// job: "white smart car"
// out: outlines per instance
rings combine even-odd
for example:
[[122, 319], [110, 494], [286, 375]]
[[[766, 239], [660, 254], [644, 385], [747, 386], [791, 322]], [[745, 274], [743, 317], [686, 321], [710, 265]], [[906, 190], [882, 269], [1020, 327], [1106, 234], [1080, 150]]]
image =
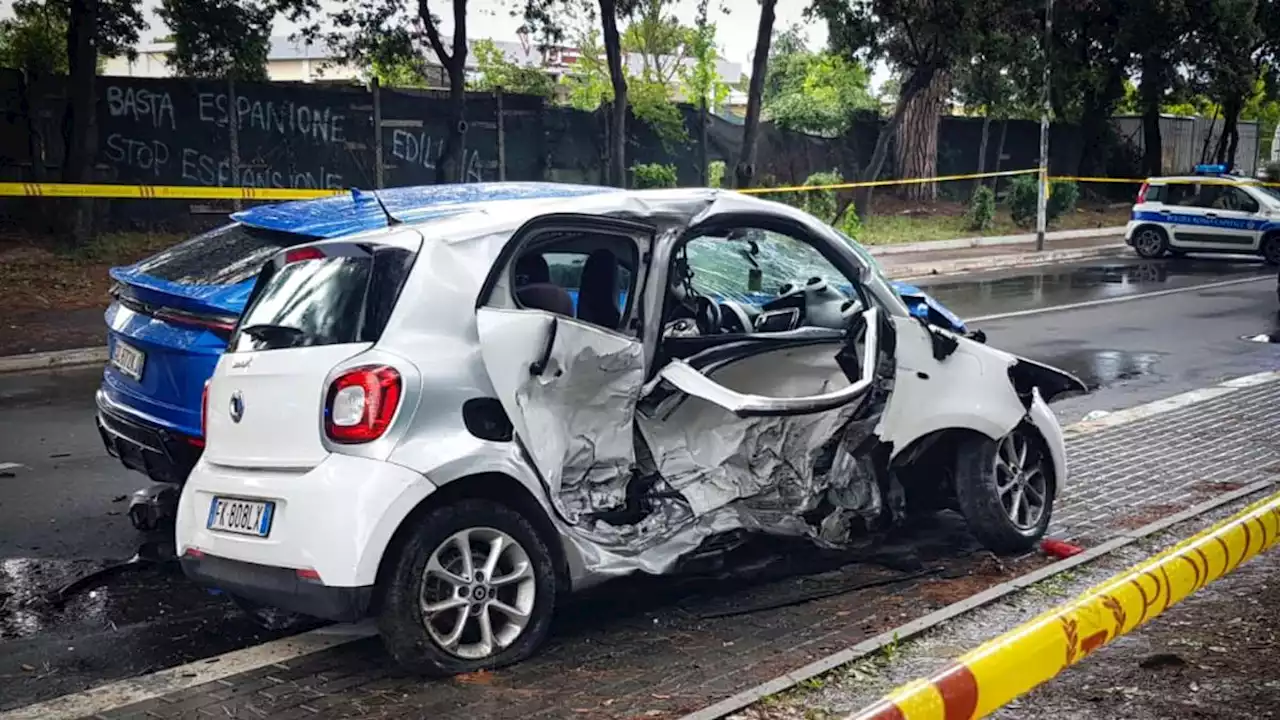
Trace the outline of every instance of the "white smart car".
[[791, 207], [730, 192], [702, 189], [557, 193], [536, 186], [502, 201], [461, 202], [402, 223], [367, 193], [277, 206], [258, 213], [265, 225], [303, 226], [325, 213], [387, 213], [384, 228], [284, 249], [265, 266], [205, 393], [206, 448], [183, 490], [175, 533], [186, 575], [251, 603], [342, 621], [376, 615], [386, 647], [405, 666], [430, 674], [453, 674], [515, 662], [530, 655], [546, 637], [555, 603], [568, 593], [629, 573], [671, 574], [697, 558], [731, 549], [750, 533], [804, 538], [828, 548], [889, 528], [907, 513], [956, 507], [979, 539], [998, 552], [1028, 551], [1042, 537], [1067, 474], [1062, 433], [1044, 398], [1084, 388], [1073, 377], [937, 327], [914, 315], [860, 251], [821, 221]]
[[1179, 255], [1188, 252], [1203, 252], [1260, 255], [1267, 264], [1280, 265], [1280, 189], [1269, 187], [1255, 179], [1225, 174], [1223, 166], [1204, 165], [1196, 167], [1197, 175], [1151, 178], [1141, 187], [1126, 228], [1125, 241], [1143, 258], [1158, 258], [1168, 254]]

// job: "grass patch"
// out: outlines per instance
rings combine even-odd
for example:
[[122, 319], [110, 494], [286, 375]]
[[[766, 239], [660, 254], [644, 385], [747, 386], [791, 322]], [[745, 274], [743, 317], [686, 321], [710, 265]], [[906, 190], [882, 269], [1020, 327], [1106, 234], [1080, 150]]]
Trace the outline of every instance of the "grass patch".
[[[970, 230], [969, 221], [961, 212], [944, 214], [912, 215], [896, 214], [872, 215], [862, 219], [862, 228], [855, 239], [865, 245], [884, 245], [972, 237], [1022, 234], [1028, 232], [1013, 223], [1006, 206], [1000, 206], [987, 229], [980, 231]], [[1131, 213], [1127, 206], [1123, 208], [1082, 208], [1064, 217], [1050, 226], [1050, 230], [1073, 230], [1125, 225]]]

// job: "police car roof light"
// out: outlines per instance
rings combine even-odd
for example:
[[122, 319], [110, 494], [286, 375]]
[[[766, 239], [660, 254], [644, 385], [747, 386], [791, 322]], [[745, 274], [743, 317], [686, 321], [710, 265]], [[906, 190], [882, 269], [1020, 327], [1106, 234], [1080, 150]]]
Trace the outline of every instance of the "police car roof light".
[[1217, 164], [1202, 164], [1195, 166], [1195, 173], [1201, 175], [1224, 174], [1227, 169], [1225, 165]]

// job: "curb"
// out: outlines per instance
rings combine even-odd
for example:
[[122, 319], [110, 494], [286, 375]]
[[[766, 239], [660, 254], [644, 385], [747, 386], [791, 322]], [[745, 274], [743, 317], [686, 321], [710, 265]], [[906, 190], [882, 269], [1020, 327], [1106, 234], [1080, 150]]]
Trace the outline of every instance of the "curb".
[[[962, 249], [978, 247], [1034, 243], [1037, 237], [1035, 233], [999, 236], [986, 236], [890, 245], [865, 245], [869, 252], [875, 256]], [[1124, 236], [1126, 226], [1046, 232], [1046, 242], [1063, 240], [1118, 236]]]
[[677, 720], [717, 720], [752, 705], [768, 696], [783, 692], [805, 681], [883, 650], [887, 646], [909, 640], [956, 618], [1064, 572], [1100, 559], [1120, 549], [1187, 521], [1192, 520], [1228, 504], [1277, 486], [1278, 480], [1262, 480], [1222, 495], [1134, 530], [1126, 532], [1108, 542], [1019, 577], [1000, 584], [903, 625], [886, 631], [848, 649], [833, 654], [705, 708], [683, 716]]
[[1011, 254], [1000, 256], [914, 263], [884, 268], [885, 275], [892, 280], [902, 280], [922, 278], [939, 275], [955, 275], [973, 272], [1023, 267], [1076, 260], [1114, 256], [1124, 254], [1129, 248], [1124, 242], [1098, 247]]
[[103, 364], [107, 359], [107, 346], [82, 348], [8, 356], [0, 356], [0, 374], [22, 371], [76, 367]]

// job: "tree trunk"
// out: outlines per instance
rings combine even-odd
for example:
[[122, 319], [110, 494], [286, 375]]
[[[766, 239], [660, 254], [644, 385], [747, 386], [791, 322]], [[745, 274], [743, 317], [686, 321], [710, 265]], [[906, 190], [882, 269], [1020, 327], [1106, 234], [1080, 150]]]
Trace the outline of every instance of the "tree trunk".
[[766, 80], [768, 57], [775, 18], [776, 0], [762, 0], [761, 9], [749, 88], [747, 112], [744, 125], [742, 145], [739, 158], [735, 168], [735, 188], [745, 188], [750, 187], [756, 175], [757, 143], [764, 81]]
[[[879, 176], [888, 153], [890, 140], [895, 137], [901, 124], [905, 109], [914, 97], [931, 84], [937, 70], [931, 66], [924, 66], [913, 71], [902, 85], [894, 112], [887, 123], [880, 128], [871, 158], [860, 179], [864, 182], [875, 180]], [[854, 207], [860, 218], [869, 216], [872, 187], [864, 187], [855, 192]]]
[[626, 154], [626, 125], [628, 105], [627, 85], [622, 60], [619, 34], [617, 24], [617, 12], [615, 0], [599, 0], [602, 22], [603, 36], [612, 89], [614, 96], [611, 109], [609, 175], [610, 182], [617, 187], [627, 187]]
[[1082, 104], [1081, 127], [1081, 155], [1076, 169], [1080, 176], [1096, 176], [1105, 175], [1108, 162], [1108, 152], [1111, 147], [1108, 136], [1111, 119], [1117, 103], [1124, 95], [1125, 67], [1120, 65], [1114, 65], [1108, 68], [1105, 83], [1100, 91], [1087, 91]]
[[1224, 120], [1224, 126], [1218, 141], [1215, 153], [1215, 163], [1226, 166], [1226, 172], [1230, 172], [1234, 169], [1235, 155], [1238, 144], [1238, 121], [1244, 99], [1238, 94], [1233, 94], [1224, 104], [1222, 109]]
[[[997, 146], [996, 159], [994, 169], [995, 172], [1000, 172], [1002, 166], [1003, 158], [1007, 135], [1009, 120], [1006, 118], [1001, 120], [1001, 129]], [[993, 192], [998, 195], [998, 187], [1001, 179], [999, 176], [992, 178], [992, 184]]]
[[1212, 133], [1216, 127], [1216, 123], [1221, 109], [1216, 107], [1202, 146], [1202, 152], [1199, 161], [1201, 163], [1208, 163], [1209, 149], [1212, 139]]
[[[96, 99], [95, 84], [97, 65], [97, 52], [95, 41], [97, 22], [98, 0], [70, 0], [67, 34], [67, 48], [70, 74], [69, 83], [69, 95], [63, 122], [65, 153], [63, 168], [63, 181], [69, 183], [89, 183], [92, 179], [92, 169], [97, 150]], [[72, 200], [73, 211], [68, 216], [70, 241], [77, 244], [88, 242], [92, 238], [93, 202], [90, 198]]]
[[978, 153], [978, 160], [976, 173], [980, 175], [986, 173], [986, 166], [987, 154], [989, 143], [989, 132], [991, 119], [988, 111], [983, 118], [980, 143]]
[[1149, 176], [1158, 176], [1163, 174], [1163, 153], [1160, 123], [1161, 102], [1165, 88], [1163, 65], [1163, 60], [1152, 54], [1147, 54], [1142, 61], [1142, 77], [1140, 91], [1143, 112], [1142, 116], [1144, 145], [1143, 171]]
[[[947, 73], [937, 72], [927, 86], [906, 104], [897, 134], [896, 151], [897, 173], [900, 178], [924, 178], [937, 176], [938, 133], [942, 108], [948, 93], [950, 83]], [[899, 186], [899, 195], [905, 199], [920, 202], [935, 201], [937, 197], [937, 183], [914, 183]]]
[[467, 128], [466, 107], [465, 71], [463, 65], [466, 56], [464, 48], [459, 55], [455, 54], [446, 72], [449, 78], [448, 131], [436, 171], [436, 183], [457, 183], [466, 181], [465, 148]]

